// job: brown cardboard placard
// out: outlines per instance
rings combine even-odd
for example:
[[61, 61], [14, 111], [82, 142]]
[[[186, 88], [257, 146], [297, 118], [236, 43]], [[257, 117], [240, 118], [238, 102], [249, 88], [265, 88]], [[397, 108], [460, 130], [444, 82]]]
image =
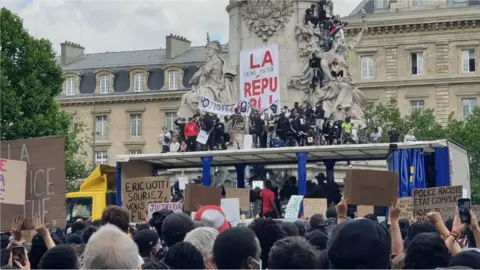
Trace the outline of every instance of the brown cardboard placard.
[[366, 170], [360, 170], [352, 169], [347, 171], [344, 181], [344, 198], [348, 198], [348, 204], [355, 205], [386, 206], [390, 206], [392, 202], [396, 203], [399, 185], [399, 178], [398, 173], [386, 171]]
[[184, 211], [196, 211], [203, 206], [212, 205], [221, 206], [222, 190], [220, 187], [210, 187], [202, 185], [187, 184], [184, 195]]
[[163, 203], [171, 201], [171, 193], [170, 182], [165, 176], [158, 176], [156, 177], [149, 177], [129, 178], [122, 180], [122, 207], [130, 213], [130, 221], [135, 223], [138, 222], [145, 222], [149, 203]]
[[421, 189], [413, 189], [412, 193], [413, 201], [414, 218], [417, 220], [421, 220], [425, 218], [428, 212], [439, 212], [442, 216], [443, 220], [446, 220], [455, 216], [456, 208], [458, 199], [462, 197], [463, 191], [462, 186], [448, 186], [446, 187], [423, 188]]
[[67, 186], [65, 168], [65, 138], [62, 136], [54, 136], [50, 137], [45, 137], [1, 142], [1, 150], [0, 157], [5, 159], [18, 160], [23, 161], [27, 163], [27, 173], [25, 199], [25, 205], [14, 205], [0, 204], [0, 229], [10, 228], [12, 219], [18, 215], [24, 215], [25, 219], [24, 230], [34, 229], [32, 222], [32, 218], [36, 215], [44, 215], [48, 227], [52, 227], [61, 228], [65, 226], [66, 220], [66, 196]]
[[26, 179], [27, 163], [23, 161], [19, 161], [6, 159], [0, 159], [0, 204], [6, 204], [23, 205], [25, 204], [26, 184]]
[[[399, 198], [397, 202], [399, 209], [400, 207], [400, 212], [399, 219], [406, 219], [410, 222], [413, 218], [413, 198], [411, 197], [406, 197], [402, 198]], [[391, 224], [390, 217], [389, 215], [388, 220], [388, 224]]]
[[369, 214], [373, 214], [374, 212], [374, 206], [364, 205], [358, 205], [356, 214], [357, 213], [356, 217], [363, 217]]
[[226, 196], [226, 198], [238, 198], [240, 202], [240, 207], [241, 211], [249, 211], [250, 209], [250, 189], [246, 188], [225, 188]]
[[316, 214], [320, 214], [324, 216], [325, 218], [327, 207], [327, 199], [322, 199], [304, 198], [303, 201], [303, 213], [304, 217], [309, 218]]

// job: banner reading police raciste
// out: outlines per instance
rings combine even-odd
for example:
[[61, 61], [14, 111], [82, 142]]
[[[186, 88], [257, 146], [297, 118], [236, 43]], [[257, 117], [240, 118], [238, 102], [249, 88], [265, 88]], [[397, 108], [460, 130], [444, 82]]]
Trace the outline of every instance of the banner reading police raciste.
[[247, 100], [250, 104], [259, 109], [265, 109], [269, 108], [269, 114], [278, 114], [280, 110], [280, 90], [279, 67], [279, 61], [278, 44], [266, 47], [250, 50], [241, 51], [240, 56], [240, 100]]

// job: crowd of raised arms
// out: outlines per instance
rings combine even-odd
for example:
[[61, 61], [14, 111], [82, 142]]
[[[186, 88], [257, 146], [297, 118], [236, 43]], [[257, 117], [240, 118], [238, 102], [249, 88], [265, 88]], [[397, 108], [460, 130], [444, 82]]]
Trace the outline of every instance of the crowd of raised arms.
[[[436, 212], [427, 213], [425, 221], [399, 220], [400, 210], [397, 204], [390, 207], [389, 223], [379, 221], [373, 213], [359, 218], [350, 218], [348, 210], [348, 199], [342, 199], [336, 206], [328, 208], [326, 212], [288, 222], [265, 217], [256, 218], [250, 223], [231, 226], [219, 206], [203, 206], [191, 217], [190, 213], [174, 212], [165, 209], [154, 213], [151, 219], [133, 226], [129, 222], [129, 213], [121, 207], [109, 206], [104, 210], [100, 220], [79, 219], [64, 229], [47, 229], [43, 217], [37, 216], [33, 221], [36, 233], [28, 245], [22, 235], [24, 218], [20, 216], [13, 219], [11, 232], [1, 234], [1, 269], [25, 269], [432, 269], [461, 268], [480, 269], [480, 249], [476, 248], [480, 240], [480, 231], [477, 217], [470, 211], [471, 219], [467, 224], [462, 224], [457, 214], [454, 219], [442, 220], [441, 214]], [[264, 217], [269, 213], [263, 209]]]
[[[162, 144], [162, 152], [186, 152], [206, 150], [224, 150], [230, 147], [236, 149], [242, 148], [239, 143], [235, 142], [233, 133], [250, 134], [253, 139], [253, 147], [262, 148], [293, 146], [331, 145], [340, 144], [377, 143], [382, 142], [382, 128], [379, 122], [374, 123], [371, 128], [362, 127], [353, 123], [349, 115], [349, 111], [344, 109], [340, 106], [327, 118], [321, 104], [313, 108], [309, 105], [302, 107], [297, 102], [291, 110], [286, 106], [276, 115], [267, 116], [256, 110], [252, 111], [249, 117], [244, 117], [236, 110], [235, 115], [224, 117], [222, 121], [217, 115], [209, 113], [199, 114], [187, 119], [176, 119], [174, 123], [176, 127], [175, 130], [169, 130], [165, 127], [163, 133], [159, 135], [159, 140]], [[197, 137], [201, 131], [205, 131], [208, 135], [208, 139], [204, 145], [197, 142]], [[411, 141], [415, 141], [412, 129], [406, 137]], [[398, 141], [399, 134], [389, 135], [391, 141]]]

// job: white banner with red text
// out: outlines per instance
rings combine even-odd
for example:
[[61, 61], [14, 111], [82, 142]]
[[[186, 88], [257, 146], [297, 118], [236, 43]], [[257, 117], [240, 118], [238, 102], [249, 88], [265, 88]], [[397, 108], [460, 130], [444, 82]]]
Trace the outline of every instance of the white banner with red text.
[[277, 114], [279, 113], [280, 103], [280, 90], [279, 67], [279, 57], [278, 44], [250, 50], [244, 50], [240, 52], [240, 100], [246, 100], [254, 107], [262, 110], [270, 108], [270, 113]]

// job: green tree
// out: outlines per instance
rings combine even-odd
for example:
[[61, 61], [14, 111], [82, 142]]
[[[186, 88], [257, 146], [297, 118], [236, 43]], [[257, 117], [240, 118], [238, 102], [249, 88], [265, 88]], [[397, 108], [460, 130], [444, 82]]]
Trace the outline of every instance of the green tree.
[[[373, 128], [372, 122], [379, 121], [385, 131], [395, 128], [403, 136], [413, 127], [417, 140], [428, 140], [449, 139], [459, 144], [467, 149], [470, 161], [469, 165], [470, 169], [471, 191], [471, 195], [472, 199], [475, 204], [480, 204], [480, 140], [477, 138], [480, 133], [480, 109], [476, 109], [468, 118], [462, 121], [454, 119], [453, 114], [449, 117], [447, 125], [443, 126], [436, 121], [434, 110], [428, 109], [424, 111], [416, 111], [409, 115], [402, 116], [395, 100], [392, 100], [385, 104], [371, 105], [365, 109], [365, 114], [369, 129]], [[383, 137], [383, 141], [388, 141], [388, 133], [384, 132]]]
[[63, 78], [62, 71], [55, 59], [55, 53], [50, 42], [45, 39], [37, 39], [31, 36], [23, 26], [23, 20], [6, 8], [2, 8], [0, 12], [0, 81], [1, 85], [0, 98], [1, 103], [0, 114], [0, 140], [7, 140], [56, 135], [64, 135], [67, 139], [66, 149], [67, 153], [66, 167], [68, 179], [72, 177], [86, 177], [80, 157], [80, 150], [74, 149], [77, 133], [69, 132], [71, 121], [66, 113], [62, 112], [54, 98], [62, 91]]

